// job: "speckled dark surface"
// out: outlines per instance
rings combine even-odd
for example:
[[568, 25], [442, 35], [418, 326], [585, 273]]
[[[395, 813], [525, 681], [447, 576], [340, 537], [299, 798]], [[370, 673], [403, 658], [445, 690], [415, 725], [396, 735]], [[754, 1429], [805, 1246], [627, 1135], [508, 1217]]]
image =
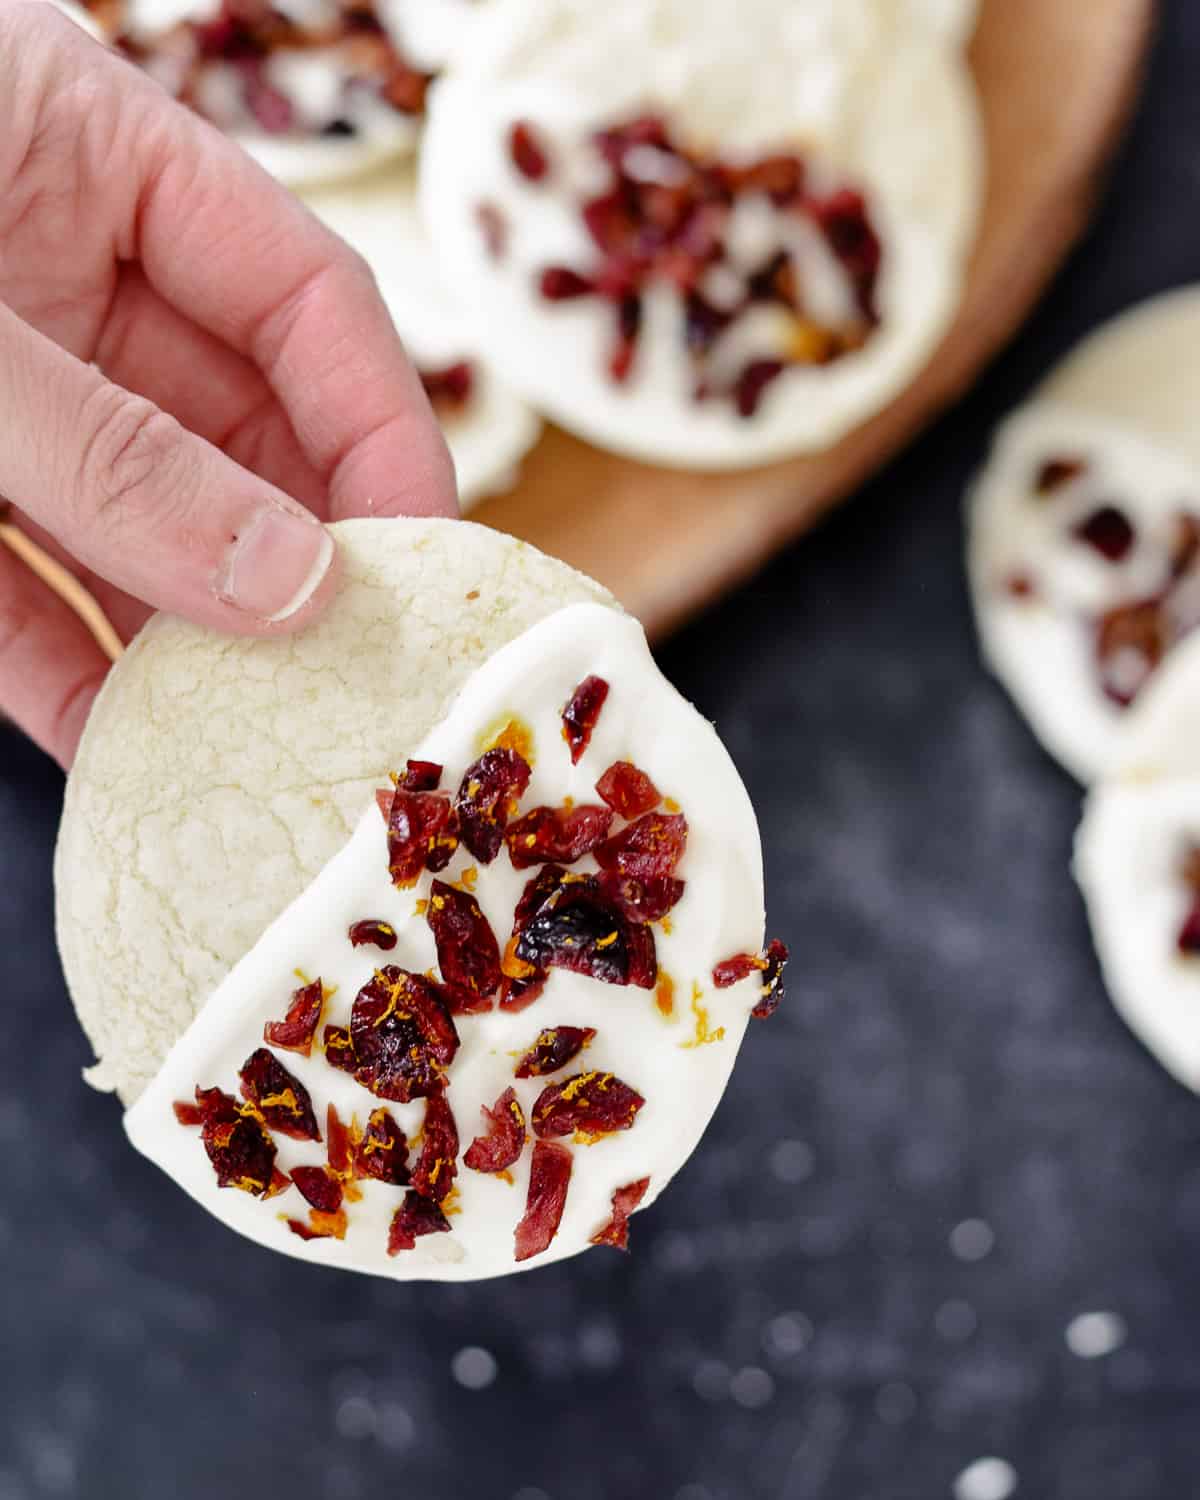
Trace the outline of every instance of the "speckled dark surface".
[[[154, 1500], [287, 1495], [325, 1500], [940, 1500], [969, 1461], [993, 1453], [1011, 1461], [1029, 1500], [1185, 1500], [1200, 1488], [1200, 1104], [1169, 1080], [1126, 1034], [1104, 998], [1067, 862], [1079, 796], [1039, 752], [976, 659], [960, 567], [959, 494], [992, 425], [1075, 336], [1132, 300], [1200, 274], [1200, 14], [1190, 0], [1170, 4], [1143, 111], [1095, 231], [1024, 337], [963, 406], [822, 530], [667, 648], [666, 669], [724, 731], [763, 816], [773, 926], [794, 945], [791, 994], [774, 1023], [752, 1030], [739, 1071], [702, 1150], [660, 1204], [636, 1221], [634, 1256], [600, 1253], [495, 1285], [421, 1289], [350, 1279], [273, 1257], [230, 1236], [124, 1145], [117, 1107], [79, 1081], [88, 1053], [64, 995], [50, 931], [50, 858], [61, 791], [59, 775], [10, 731], [0, 731], [0, 925], [5, 1019], [0, 1058], [0, 1499]], [[1063, 1329], [1078, 1312], [1115, 1311], [1129, 1330], [1117, 1352], [1089, 1362], [1068, 1352]], [[991, 1226], [995, 1246], [975, 1262], [954, 1255], [950, 1231], [969, 1218]], [[492, 1370], [473, 1345], [495, 1358], [493, 1383], [470, 1390], [454, 1377]]]

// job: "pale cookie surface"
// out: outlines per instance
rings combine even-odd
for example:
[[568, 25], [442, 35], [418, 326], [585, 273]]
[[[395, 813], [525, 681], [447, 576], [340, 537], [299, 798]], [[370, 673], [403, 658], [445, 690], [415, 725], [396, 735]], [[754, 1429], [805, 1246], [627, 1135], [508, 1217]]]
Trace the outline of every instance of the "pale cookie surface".
[[488, 493], [507, 488], [515, 478], [518, 463], [537, 438], [541, 425], [533, 410], [508, 388], [479, 356], [480, 339], [473, 319], [461, 311], [458, 301], [449, 294], [416, 211], [414, 182], [408, 169], [400, 165], [336, 187], [310, 191], [304, 198], [321, 219], [368, 260], [397, 328], [418, 370], [429, 377], [464, 363], [469, 367], [470, 390], [464, 403], [439, 402], [435, 389], [431, 394], [455, 464], [461, 503], [466, 507]]
[[[420, 164], [421, 205], [441, 262], [472, 307], [493, 363], [535, 405], [587, 439], [639, 458], [701, 469], [744, 466], [831, 444], [902, 390], [926, 361], [955, 312], [977, 217], [984, 169], [973, 84], [956, 49], [882, 5], [813, 4], [781, 9], [762, 0], [732, 9], [718, 0], [653, 0], [635, 7], [597, 7], [579, 0], [532, 0], [521, 7], [499, 6], [482, 22], [467, 52], [432, 92]], [[674, 146], [703, 162], [747, 163], [782, 153], [803, 155], [807, 197], [783, 211], [764, 189], [738, 187], [736, 206], [720, 228], [721, 264], [710, 263], [697, 287], [714, 313], [688, 311], [678, 287], [679, 256], [664, 255], [630, 308], [610, 283], [629, 261], [599, 256], [581, 209], [613, 181], [593, 134], [649, 115], [662, 117]], [[625, 154], [623, 171], [670, 192], [679, 180], [679, 157], [652, 148]], [[861, 220], [832, 231], [818, 215], [862, 197], [883, 258], [872, 273]], [[565, 267], [605, 286], [602, 293], [548, 296], [543, 273]], [[510, 132], [523, 122], [534, 132], [547, 167], [515, 164]], [[673, 227], [674, 247], [691, 255], [714, 227], [706, 210], [687, 230]], [[635, 338], [624, 375], [614, 379], [614, 325]], [[802, 291], [787, 291], [764, 269], [782, 250]]]
[[1108, 765], [1123, 720], [1161, 658], [1200, 621], [1200, 475], [1185, 456], [1107, 418], [1041, 401], [1011, 419], [998, 433], [987, 465], [973, 487], [968, 506], [968, 568], [977, 625], [987, 662], [1019, 705], [1039, 739], [1080, 781], [1089, 782]]
[[1131, 1028], [1178, 1080], [1200, 1092], [1200, 752], [1200, 640], [1194, 639], [1178, 647], [1132, 711], [1109, 774], [1089, 794], [1075, 849], [1074, 871], [1086, 900], [1092, 933], [1112, 1001]]
[[612, 602], [599, 585], [532, 548], [484, 528], [454, 521], [359, 520], [333, 526], [345, 568], [341, 593], [323, 619], [299, 637], [255, 641], [217, 637], [169, 616], [152, 619], [111, 673], [91, 715], [68, 783], [55, 865], [58, 939], [71, 995], [100, 1061], [90, 1080], [132, 1102], [208, 996], [272, 921], [311, 881], [348, 838], [374, 786], [438, 722], [469, 674], [498, 648], [552, 612], [576, 602]]
[[[370, 796], [351, 840], [235, 968], [175, 1047], [126, 1120], [131, 1140], [227, 1225], [273, 1249], [340, 1267], [400, 1278], [469, 1279], [502, 1274], [577, 1254], [610, 1221], [614, 1192], [649, 1178], [642, 1206], [651, 1202], [694, 1150], [724, 1090], [762, 981], [758, 974], [716, 990], [711, 971], [725, 957], [760, 951], [763, 939], [763, 877], [757, 825], [746, 791], [714, 729], [658, 672], [637, 621], [598, 605], [578, 605], [546, 619], [499, 651], [468, 680], [446, 717], [411, 752], [444, 768], [443, 784], [452, 793], [502, 725], [515, 723], [533, 774], [515, 815], [543, 806], [598, 804], [596, 782], [616, 760], [631, 761], [651, 778], [667, 809], [679, 808], [688, 823], [686, 848], [674, 871], [685, 887], [666, 919], [645, 929], [656, 953], [658, 981], [674, 981], [666, 1002], [654, 982], [607, 983], [594, 975], [550, 966], [543, 991], [526, 1009], [455, 1015], [460, 1046], [445, 1072], [446, 1097], [461, 1139], [454, 1192], [445, 1199], [448, 1227], [389, 1257], [388, 1226], [405, 1188], [363, 1180], [361, 1201], [347, 1201], [344, 1238], [301, 1239], [287, 1224], [288, 1215], [303, 1219], [307, 1208], [294, 1187], [270, 1200], [218, 1184], [197, 1130], [176, 1123], [172, 1103], [191, 1099], [197, 1085], [237, 1092], [237, 1069], [263, 1042], [263, 1025], [283, 1015], [299, 971], [331, 988], [321, 1023], [351, 1028], [355, 996], [384, 964], [445, 980], [450, 977], [425, 916], [443, 880], [470, 892], [502, 949], [523, 891], [542, 877], [543, 865], [515, 868], [522, 838], [485, 863], [461, 844], [443, 871], [396, 890], [389, 875], [388, 831]], [[539, 1094], [581, 1076], [618, 1079], [645, 1099], [631, 1124], [604, 1131], [545, 1130], [569, 1154], [570, 1175], [560, 1224], [547, 1248], [517, 1264], [513, 1236], [525, 1209]], [[424, 1099], [397, 1102], [331, 1065], [317, 1042], [308, 1058], [276, 1048], [279, 1059], [309, 1092], [323, 1134], [329, 1102], [344, 1123], [384, 1105], [411, 1141], [426, 1120]], [[505, 1176], [471, 1169], [460, 1158], [491, 1108], [511, 1086], [530, 1126], [529, 1139]], [[544, 1028], [594, 1028], [595, 1036], [576, 1058], [539, 1076], [516, 1079], [516, 1065]], [[562, 712], [581, 683], [596, 676], [609, 686], [590, 738], [575, 764], [564, 740]], [[296, 1142], [279, 1135], [278, 1168], [324, 1164], [329, 1141]], [[395, 948], [351, 947], [347, 930], [362, 918], [383, 919], [398, 935]], [[625, 952], [622, 927], [595, 945], [598, 963]], [[597, 856], [587, 853], [570, 864], [570, 880], [597, 875]]]

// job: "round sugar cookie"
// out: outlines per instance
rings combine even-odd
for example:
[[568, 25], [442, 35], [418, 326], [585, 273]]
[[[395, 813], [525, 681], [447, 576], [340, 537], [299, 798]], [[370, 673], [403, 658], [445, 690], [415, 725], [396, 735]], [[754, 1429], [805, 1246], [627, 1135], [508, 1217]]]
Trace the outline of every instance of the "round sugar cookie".
[[984, 163], [973, 83], [956, 48], [883, 5], [828, 3], [785, 8], [760, 0], [732, 9], [720, 0], [650, 0], [639, 6], [596, 6], [581, 0], [531, 0], [488, 12], [455, 68], [432, 89], [420, 162], [420, 202], [441, 265], [470, 307], [493, 365], [534, 405], [592, 442], [648, 461], [705, 469], [742, 467], [829, 446], [900, 393], [927, 360], [956, 311], [980, 202]]
[[985, 657], [1048, 750], [1084, 783], [1103, 773], [1130, 706], [1170, 648], [1200, 622], [1200, 475], [1184, 455], [1110, 418], [1039, 400], [1008, 421], [997, 434], [989, 460], [972, 488], [968, 504], [968, 571], [977, 625]]
[[1200, 1091], [1200, 752], [1200, 638], [1192, 638], [1174, 651], [1128, 716], [1107, 773], [1089, 792], [1075, 847], [1074, 872], [1086, 902], [1092, 932], [1110, 997], [1130, 1027], [1173, 1075], [1191, 1089]]
[[443, 716], [461, 685], [496, 650], [544, 617], [574, 602], [615, 603], [598, 584], [522, 542], [469, 523], [440, 520], [354, 520], [334, 525], [345, 570], [340, 596], [324, 617], [300, 636], [262, 640], [221, 638], [170, 616], [153, 618], [111, 672], [92, 711], [68, 782], [55, 862], [57, 933], [70, 993], [98, 1058], [89, 1080], [132, 1103], [214, 988], [346, 841], [374, 788]]
[[412, 173], [400, 165], [348, 183], [308, 192], [304, 199], [321, 219], [368, 260], [400, 335], [425, 382], [454, 459], [460, 499], [465, 509], [484, 495], [511, 487], [521, 459], [537, 439], [542, 424], [530, 407], [503, 383], [478, 354], [480, 340], [473, 322], [447, 290], [417, 214]]

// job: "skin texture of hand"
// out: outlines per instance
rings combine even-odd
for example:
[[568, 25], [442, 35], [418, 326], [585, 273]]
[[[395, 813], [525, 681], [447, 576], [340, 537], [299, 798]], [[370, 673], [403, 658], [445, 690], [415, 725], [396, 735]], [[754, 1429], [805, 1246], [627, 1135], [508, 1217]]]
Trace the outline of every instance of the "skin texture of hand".
[[[337, 558], [322, 521], [357, 515], [457, 514], [452, 466], [439, 430], [365, 264], [232, 144], [46, 4], [0, 0], [0, 492], [14, 507], [8, 517], [80, 577], [127, 640], [156, 608], [238, 635], [299, 629], [327, 604], [336, 586]], [[0, 544], [0, 707], [63, 764], [68, 766], [108, 661], [71, 610]]]

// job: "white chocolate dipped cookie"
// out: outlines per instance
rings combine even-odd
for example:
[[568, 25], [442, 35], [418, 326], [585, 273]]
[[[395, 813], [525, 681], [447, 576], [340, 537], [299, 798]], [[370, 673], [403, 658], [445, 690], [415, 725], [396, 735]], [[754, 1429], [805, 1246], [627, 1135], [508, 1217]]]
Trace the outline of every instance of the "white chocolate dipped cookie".
[[493, 364], [535, 406], [599, 445], [649, 461], [710, 469], [747, 466], [830, 445], [897, 395], [927, 360], [954, 313], [978, 214], [983, 168], [973, 86], [957, 48], [883, 4], [815, 3], [781, 10], [763, 0], [733, 10], [715, 0], [653, 0], [635, 7], [597, 7], [578, 0], [530, 0], [488, 12], [453, 70], [432, 89], [419, 170], [422, 207], [440, 261], [473, 311]]
[[968, 508], [968, 570], [977, 625], [986, 661], [1020, 707], [1040, 741], [1081, 781], [1089, 782], [1107, 767], [1129, 707], [1172, 646], [1200, 622], [1200, 474], [1184, 455], [1104, 416], [1038, 399], [1004, 425], [972, 490]]
[[1200, 637], [1192, 637], [1173, 652], [1130, 711], [1106, 773], [1090, 790], [1075, 846], [1074, 871], [1085, 898], [1093, 936], [1110, 996], [1129, 1026], [1179, 1081], [1200, 1092], [1200, 752]]
[[341, 180], [413, 151], [422, 127], [427, 89], [443, 61], [456, 0], [426, 0], [435, 22], [409, 27], [415, 8], [402, 0], [376, 5], [375, 0], [286, 0], [260, 7], [219, 0], [96, 0], [91, 7], [111, 44], [168, 90], [234, 138], [271, 173], [290, 187]]
[[346, 584], [327, 617], [296, 641], [230, 642], [166, 619], [154, 621], [115, 670], [90, 721], [70, 783], [56, 866], [60, 943], [75, 1002], [100, 1056], [97, 1082], [121, 1089], [131, 1140], [230, 1227], [289, 1254], [377, 1274], [443, 1279], [490, 1276], [569, 1255], [593, 1243], [624, 1243], [629, 1212], [652, 1201], [694, 1148], [725, 1087], [749, 1014], [773, 1009], [785, 950], [763, 947], [761, 856], [753, 810], [715, 731], [657, 673], [640, 629], [587, 580], [512, 540], [462, 522], [342, 522]]

